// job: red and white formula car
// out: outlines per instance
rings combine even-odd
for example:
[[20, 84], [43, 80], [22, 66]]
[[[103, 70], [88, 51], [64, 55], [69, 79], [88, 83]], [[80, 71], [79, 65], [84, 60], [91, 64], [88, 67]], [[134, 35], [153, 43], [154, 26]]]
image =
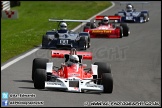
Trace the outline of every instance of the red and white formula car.
[[[98, 91], [108, 93], [112, 93], [113, 89], [113, 80], [110, 67], [107, 63], [101, 62], [96, 62], [93, 64], [91, 64], [90, 68], [87, 68], [87, 65], [82, 63], [82, 60], [92, 60], [92, 54], [91, 52], [87, 52], [77, 51], [76, 54], [79, 58], [79, 63], [75, 63], [71, 65], [70, 66], [66, 64], [66, 62], [63, 63], [62, 62], [60, 67], [53, 66], [53, 62], [51, 62], [47, 59], [43, 58], [35, 58], [33, 61], [32, 77], [34, 82], [34, 87], [37, 89], [45, 89], [52, 88], [59, 89], [67, 91], [77, 92], [94, 91]], [[68, 59], [70, 51], [66, 50], [52, 50], [52, 58], [65, 58], [65, 62], [67, 58]]]
[[[122, 38], [124, 36], [128, 36], [130, 34], [130, 30], [127, 24], [126, 23], [122, 23], [118, 24], [115, 22], [121, 22], [117, 20], [121, 20], [121, 16], [107, 16], [108, 17], [110, 21], [114, 21], [113, 22], [109, 22], [109, 24], [107, 25], [103, 25], [101, 24], [103, 19], [105, 16], [96, 16], [94, 21], [93, 23], [91, 22], [86, 23], [86, 25], [84, 27], [83, 31], [85, 32], [89, 32], [90, 36], [90, 38]], [[96, 20], [102, 21], [98, 23], [98, 26], [96, 26]]]

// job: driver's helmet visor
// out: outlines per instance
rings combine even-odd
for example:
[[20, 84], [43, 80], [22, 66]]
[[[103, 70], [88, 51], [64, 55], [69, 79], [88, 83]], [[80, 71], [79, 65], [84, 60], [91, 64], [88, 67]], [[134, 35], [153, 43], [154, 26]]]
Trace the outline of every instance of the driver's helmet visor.
[[68, 26], [61, 25], [60, 27], [62, 28], [66, 28]]
[[76, 63], [80, 62], [79, 61], [72, 59], [70, 59], [70, 62]]
[[103, 20], [103, 22], [108, 22], [108, 20]]

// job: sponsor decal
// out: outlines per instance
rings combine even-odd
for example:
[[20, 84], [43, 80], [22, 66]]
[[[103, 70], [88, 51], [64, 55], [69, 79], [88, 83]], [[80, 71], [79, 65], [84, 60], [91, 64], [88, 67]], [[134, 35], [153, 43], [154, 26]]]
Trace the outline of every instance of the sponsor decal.
[[68, 40], [60, 40], [60, 44], [68, 44]]
[[72, 77], [72, 76], [75, 77], [80, 76], [80, 74], [74, 73], [68, 73], [68, 75]]
[[111, 33], [113, 31], [109, 30], [92, 30], [92, 33]]
[[47, 85], [62, 85], [59, 83], [51, 82], [47, 82]]

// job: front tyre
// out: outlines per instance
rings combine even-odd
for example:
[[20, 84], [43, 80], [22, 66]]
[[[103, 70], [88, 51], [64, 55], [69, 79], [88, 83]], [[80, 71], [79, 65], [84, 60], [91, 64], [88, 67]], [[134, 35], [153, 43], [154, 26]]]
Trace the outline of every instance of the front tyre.
[[36, 58], [33, 60], [32, 69], [32, 79], [34, 82], [34, 74], [37, 68], [38, 69], [46, 69], [46, 63], [49, 62], [49, 59], [41, 58]]
[[36, 69], [34, 77], [35, 81], [34, 79], [34, 87], [37, 89], [44, 89], [45, 87], [45, 81], [47, 81], [47, 77], [45, 69]]
[[[98, 75], [98, 77], [99, 79], [102, 78], [102, 74], [105, 73], [111, 73], [111, 69], [109, 64], [108, 63], [100, 62], [95, 62], [94, 65], [98, 65], [98, 71], [97, 69]], [[96, 83], [101, 84], [101, 80], [98, 80], [98, 82]]]
[[103, 92], [106, 93], [112, 93], [113, 89], [113, 79], [111, 73], [103, 73], [102, 76], [102, 82], [104, 90]]

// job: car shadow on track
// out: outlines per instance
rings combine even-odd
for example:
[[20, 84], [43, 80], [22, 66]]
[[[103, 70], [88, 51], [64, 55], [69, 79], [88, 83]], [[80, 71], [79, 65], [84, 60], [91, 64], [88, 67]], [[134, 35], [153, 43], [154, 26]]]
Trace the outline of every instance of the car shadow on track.
[[102, 93], [103, 92], [95, 91], [89, 91], [81, 92], [77, 92], [67, 91], [59, 89], [54, 89], [50, 88], [52, 89], [39, 89], [39, 91], [45, 91], [54, 92], [58, 92], [71, 93], [75, 93], [79, 94], [77, 93], [82, 94], [94, 94], [101, 95]]
[[[12, 80], [15, 82], [22, 82], [29, 83], [33, 83], [33, 81], [31, 80]], [[27, 89], [36, 89], [33, 87], [20, 87], [18, 88]]]
[[22, 82], [33, 83], [33, 81], [31, 80], [12, 80], [15, 82]]
[[33, 87], [20, 87], [18, 88], [27, 89], [36, 89]]

